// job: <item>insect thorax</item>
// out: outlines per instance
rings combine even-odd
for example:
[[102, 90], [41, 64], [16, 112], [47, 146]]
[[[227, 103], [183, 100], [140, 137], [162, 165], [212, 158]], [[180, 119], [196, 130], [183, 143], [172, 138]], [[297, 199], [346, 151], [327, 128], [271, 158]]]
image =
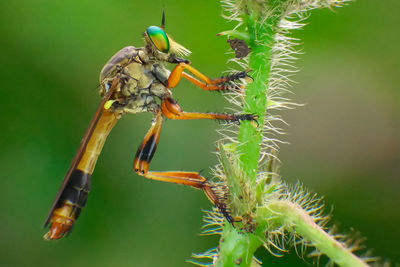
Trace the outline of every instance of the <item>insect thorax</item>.
[[152, 112], [156, 112], [159, 108], [158, 100], [163, 98], [166, 94], [170, 94], [170, 90], [165, 86], [167, 80], [170, 72], [164, 67], [162, 63], [153, 58], [151, 58], [144, 48], [136, 48], [132, 46], [128, 46], [117, 52], [104, 66], [100, 74], [100, 95], [105, 96], [109, 89], [114, 78], [119, 78], [119, 84], [114, 93], [109, 100], [116, 100], [112, 106], [115, 112], [129, 113]]

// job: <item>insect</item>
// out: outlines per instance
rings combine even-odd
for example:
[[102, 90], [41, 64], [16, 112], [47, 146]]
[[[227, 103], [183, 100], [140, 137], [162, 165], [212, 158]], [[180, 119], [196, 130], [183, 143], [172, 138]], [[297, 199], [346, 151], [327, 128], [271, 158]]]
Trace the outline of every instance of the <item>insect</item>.
[[[204, 90], [231, 90], [238, 87], [232, 85], [231, 81], [246, 77], [248, 73], [242, 72], [216, 79], [210, 79], [191, 66], [189, 61], [177, 56], [186, 56], [191, 52], [167, 35], [164, 30], [165, 16], [163, 11], [161, 27], [149, 26], [143, 34], [146, 46], [139, 48], [128, 46], [116, 53], [105, 65], [100, 74], [100, 93], [102, 100], [84, 135], [79, 148], [67, 172], [50, 210], [44, 226], [49, 226], [48, 232], [44, 235], [45, 239], [60, 239], [70, 232], [82, 209], [85, 205], [91, 186], [91, 177], [98, 157], [108, 135], [120, 117], [127, 113], [151, 112], [155, 115], [151, 126], [138, 149], [134, 160], [133, 169], [139, 175], [149, 179], [186, 185], [203, 190], [210, 201], [224, 214], [228, 221], [232, 222], [232, 218], [228, 213], [225, 206], [216, 193], [213, 185], [197, 172], [173, 171], [162, 172], [149, 170], [149, 166], [157, 147], [164, 117], [177, 120], [198, 119], [208, 119], [229, 121], [238, 123], [243, 120], [256, 121], [257, 117], [251, 114], [228, 114], [185, 112], [172, 97], [171, 89], [177, 85], [182, 77]], [[171, 72], [163, 65], [165, 61], [176, 65]], [[184, 70], [191, 72], [194, 76], [187, 74]]]

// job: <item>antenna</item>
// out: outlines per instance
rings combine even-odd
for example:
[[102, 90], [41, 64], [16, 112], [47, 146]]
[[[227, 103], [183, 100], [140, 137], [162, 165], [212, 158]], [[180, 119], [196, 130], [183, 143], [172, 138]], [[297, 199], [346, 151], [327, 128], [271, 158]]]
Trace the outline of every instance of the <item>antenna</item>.
[[165, 27], [165, 9], [163, 9], [162, 18], [161, 24], [161, 28], [164, 29]]

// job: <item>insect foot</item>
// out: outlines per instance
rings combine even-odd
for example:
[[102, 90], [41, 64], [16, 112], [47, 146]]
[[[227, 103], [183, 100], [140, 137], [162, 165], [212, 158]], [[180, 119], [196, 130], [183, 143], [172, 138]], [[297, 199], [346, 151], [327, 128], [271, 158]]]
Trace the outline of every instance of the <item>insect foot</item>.
[[238, 123], [239, 125], [241, 121], [249, 121], [256, 124], [258, 128], [259, 125], [258, 120], [259, 116], [255, 114], [238, 114], [240, 115], [235, 115], [235, 117], [233, 121]]
[[226, 219], [233, 227], [234, 225], [234, 220], [227, 209], [225, 205], [216, 205], [216, 206]]
[[[253, 80], [253, 78], [247, 74], [251, 71], [250, 70], [246, 70], [246, 71], [239, 72], [226, 76], [224, 76], [219, 79], [222, 82], [218, 83], [218, 84], [222, 86], [222, 90], [231, 91], [236, 91], [240, 93], [243, 93], [246, 86], [244, 85], [247, 83], [251, 83]], [[242, 83], [238, 84], [234, 82], [239, 79], [243, 79], [245, 80], [241, 82], [245, 82], [244, 84]]]
[[227, 202], [228, 198], [228, 189], [225, 185], [212, 183], [210, 184], [207, 180], [205, 185], [206, 189], [204, 190], [206, 194], [214, 205], [225, 218], [233, 227], [234, 225], [234, 218], [232, 217], [228, 208]]
[[238, 80], [239, 79], [248, 77], [252, 78], [247, 74], [251, 71], [250, 70], [246, 70], [246, 71], [239, 72], [232, 74], [228, 76], [226, 76], [227, 80], [230, 81]]

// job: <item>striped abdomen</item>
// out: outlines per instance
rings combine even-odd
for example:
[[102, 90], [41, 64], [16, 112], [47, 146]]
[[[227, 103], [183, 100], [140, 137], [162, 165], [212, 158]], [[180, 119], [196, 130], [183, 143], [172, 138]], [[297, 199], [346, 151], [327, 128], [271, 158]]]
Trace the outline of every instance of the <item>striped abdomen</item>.
[[75, 221], [78, 217], [82, 208], [84, 207], [91, 187], [91, 177], [96, 163], [105, 141], [109, 133], [117, 121], [115, 114], [104, 109], [104, 101], [102, 101], [85, 134], [81, 142], [80, 147], [74, 158], [61, 186], [45, 223], [46, 227], [50, 222], [50, 228], [43, 238], [48, 239], [57, 239], [61, 238], [70, 232]]

